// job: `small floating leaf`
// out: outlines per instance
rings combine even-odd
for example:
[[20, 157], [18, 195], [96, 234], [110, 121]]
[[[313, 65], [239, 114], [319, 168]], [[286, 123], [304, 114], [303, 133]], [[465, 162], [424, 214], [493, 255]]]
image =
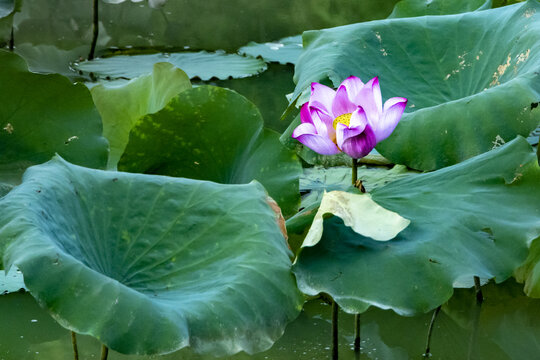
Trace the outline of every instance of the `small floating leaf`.
[[96, 76], [104, 78], [108, 77], [113, 79], [118, 78], [125, 78], [132, 79], [142, 75], [151, 73], [155, 63], [162, 62], [168, 62], [183, 70], [191, 79], [198, 78], [204, 81], [214, 78], [223, 80], [230, 78], [242, 78], [258, 74], [266, 69], [266, 63], [262, 60], [251, 57], [234, 54], [227, 54], [224, 52], [210, 52], [202, 51], [197, 53], [191, 52], [181, 52], [183, 53], [136, 55], [131, 56], [125, 55], [121, 55], [87, 61], [73, 65], [75, 69], [88, 73], [92, 73]]
[[302, 39], [301, 35], [287, 37], [274, 42], [260, 43], [251, 42], [247, 45], [239, 49], [239, 53], [243, 55], [249, 55], [253, 57], [261, 57], [267, 62], [277, 62], [284, 65], [287, 64], [296, 64], [297, 61], [302, 51]]

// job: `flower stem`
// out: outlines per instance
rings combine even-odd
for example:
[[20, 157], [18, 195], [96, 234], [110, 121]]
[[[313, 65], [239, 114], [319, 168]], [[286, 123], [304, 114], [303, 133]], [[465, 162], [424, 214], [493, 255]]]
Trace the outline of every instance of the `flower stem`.
[[481, 304], [483, 301], [484, 300], [483, 295], [481, 288], [480, 278], [478, 276], [474, 276], [474, 281], [476, 296], [476, 300], [478, 304]]
[[12, 24], [11, 30], [9, 44], [9, 49], [12, 53], [14, 50], [14, 28]]
[[355, 186], [357, 181], [357, 175], [358, 159], [352, 158], [352, 185]]
[[441, 310], [441, 306], [438, 306], [434, 312], [429, 326], [426, 344], [426, 349], [424, 354], [423, 355], [424, 358], [429, 358], [431, 355], [430, 349], [431, 343], [431, 339], [435, 321], [437, 316]]
[[338, 358], [338, 317], [339, 307], [336, 301], [334, 300], [333, 299], [332, 306], [332, 360], [337, 360]]
[[355, 314], [355, 331], [354, 350], [355, 352], [359, 352], [360, 350], [360, 314]]
[[99, 33], [99, 12], [98, 1], [100, 0], [94, 0], [93, 3], [93, 36], [90, 51], [88, 56], [88, 60], [90, 60], [94, 59], [94, 55], [98, 37]]
[[74, 360], [79, 360], [79, 356], [77, 342], [76, 333], [72, 331], [71, 332], [71, 337], [73, 349], [74, 355]]
[[107, 360], [108, 356], [108, 347], [106, 345], [102, 345], [101, 358], [101, 360]]

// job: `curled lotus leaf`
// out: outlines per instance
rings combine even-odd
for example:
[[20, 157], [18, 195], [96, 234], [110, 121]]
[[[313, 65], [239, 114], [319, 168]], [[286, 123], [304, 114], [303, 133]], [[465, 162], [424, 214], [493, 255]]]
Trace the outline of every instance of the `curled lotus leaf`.
[[286, 325], [298, 315], [303, 301], [291, 272], [291, 255], [263, 187], [257, 182], [240, 185], [226, 185], [197, 180], [89, 169], [69, 164], [58, 156], [51, 161], [28, 169], [21, 184], [0, 200], [0, 248], [7, 270], [16, 266], [22, 271], [27, 288], [40, 304], [63, 326], [76, 332], [93, 336], [115, 351], [132, 354], [162, 354], [189, 346], [196, 352], [220, 355], [243, 351], [254, 353], [268, 349], [282, 334]]

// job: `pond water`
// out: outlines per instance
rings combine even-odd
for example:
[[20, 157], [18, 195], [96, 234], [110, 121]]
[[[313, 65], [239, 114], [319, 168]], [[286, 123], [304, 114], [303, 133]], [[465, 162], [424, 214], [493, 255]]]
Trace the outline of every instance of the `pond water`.
[[[540, 350], [540, 324], [537, 320], [540, 315], [540, 301], [531, 299], [523, 295], [522, 286], [511, 280], [497, 286], [490, 284], [483, 287], [485, 301], [480, 307], [476, 303], [473, 289], [457, 289], [453, 298], [443, 306], [435, 322], [431, 344], [431, 359], [479, 360], [536, 359]], [[55, 322], [36, 302], [29, 294], [15, 293], [0, 296], [0, 313], [2, 317], [0, 329], [0, 360], [33, 359], [73, 359], [70, 333]], [[361, 316], [362, 351], [358, 357], [352, 350], [354, 317], [341, 312], [339, 318], [339, 343], [340, 359], [378, 359], [382, 360], [421, 359], [425, 350], [428, 327], [432, 317], [431, 313], [415, 317], [400, 317], [393, 312], [372, 308]], [[300, 360], [330, 359], [331, 307], [319, 299], [307, 302], [298, 318], [288, 325], [284, 334], [270, 350], [252, 356], [242, 353], [223, 359], [246, 360], [281, 359]], [[216, 358], [197, 355], [187, 349], [163, 356], [127, 356], [111, 351], [108, 359], [131, 359], [135, 360], [152, 359], [174, 360], [187, 359], [199, 360]], [[100, 343], [91, 337], [78, 335], [80, 359], [99, 359]]]
[[[208, 0], [203, 2], [172, 0], [161, 10], [154, 10], [137, 3], [114, 5], [101, 4], [102, 27], [98, 47], [98, 54], [110, 47], [163, 48], [168, 47], [211, 50], [221, 49], [233, 53], [250, 41], [265, 42], [300, 33], [305, 30], [329, 27], [387, 17], [397, 0], [376, 1], [340, 0]], [[444, 306], [436, 321], [432, 341], [432, 359], [536, 359], [540, 351], [540, 301], [524, 297], [521, 285], [510, 280], [501, 285], [490, 284], [484, 287], [485, 303], [480, 307], [476, 304], [473, 289], [458, 290], [448, 304]], [[70, 62], [86, 57], [91, 39], [91, 2], [25, 0], [21, 12], [15, 16], [15, 36], [16, 51], [25, 57], [35, 71], [56, 72], [78, 78], [69, 68]], [[31, 359], [73, 359], [70, 334], [50, 317], [27, 292], [0, 296], [0, 360]], [[353, 316], [341, 312], [339, 324], [340, 359], [421, 359], [425, 350], [427, 330], [432, 314], [415, 317], [401, 317], [392, 312], [372, 308], [362, 315], [362, 353], [358, 356], [352, 351], [353, 335]], [[242, 353], [227, 359], [330, 359], [330, 306], [316, 299], [307, 303], [299, 317], [287, 327], [285, 334], [270, 350], [252, 356]], [[284, 96], [294, 89], [292, 65], [269, 64], [269, 69], [257, 76], [243, 79], [211, 81], [206, 83], [234, 89], [254, 102], [261, 110], [267, 126], [281, 133], [289, 124], [278, 120], [288, 103]], [[188, 349], [160, 357], [126, 356], [111, 351], [108, 359], [214, 359], [194, 354]], [[99, 358], [99, 341], [87, 336], [78, 336], [81, 359]], [[9, 28], [0, 22], [0, 43], [9, 39]]]

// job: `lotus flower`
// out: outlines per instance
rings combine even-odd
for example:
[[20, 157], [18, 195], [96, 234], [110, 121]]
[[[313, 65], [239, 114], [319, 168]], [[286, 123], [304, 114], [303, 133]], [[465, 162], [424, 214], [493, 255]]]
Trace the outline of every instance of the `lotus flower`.
[[355, 159], [364, 157], [381, 141], [387, 138], [395, 128], [400, 120], [407, 103], [407, 99], [400, 97], [394, 97], [387, 100], [383, 106], [378, 77], [373, 78], [365, 84], [357, 77], [351, 76], [343, 81], [336, 91], [324, 85], [315, 82], [311, 84], [311, 93], [310, 100], [302, 106], [300, 114], [302, 123], [293, 131], [292, 137], [313, 150], [324, 155], [333, 155], [342, 151]]

